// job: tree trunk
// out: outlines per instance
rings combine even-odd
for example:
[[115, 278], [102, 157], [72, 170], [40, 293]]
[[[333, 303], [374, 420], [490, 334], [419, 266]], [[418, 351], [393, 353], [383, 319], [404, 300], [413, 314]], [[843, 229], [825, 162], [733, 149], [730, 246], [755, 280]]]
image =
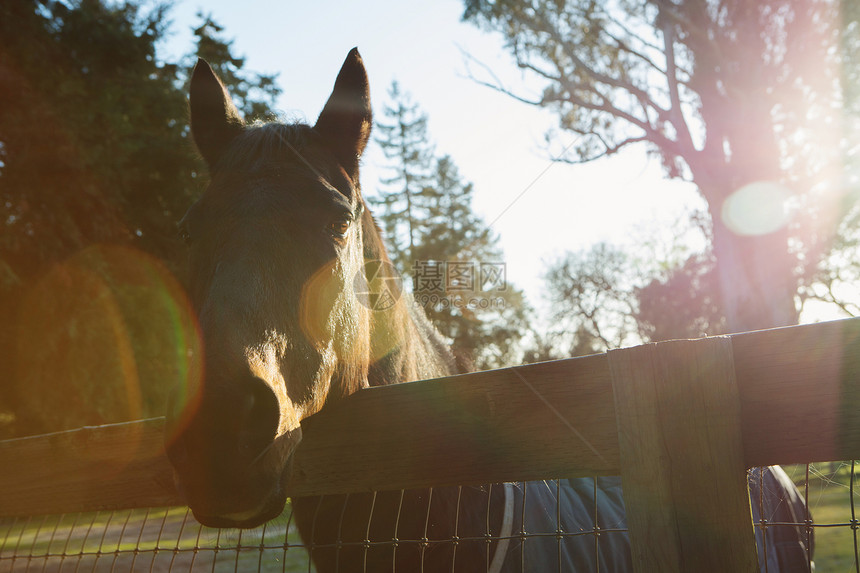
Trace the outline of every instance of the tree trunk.
[[713, 225], [713, 243], [720, 294], [729, 332], [739, 332], [785, 326], [797, 323], [798, 315], [795, 305], [796, 282], [792, 272], [792, 261], [788, 251], [787, 232], [785, 227], [772, 233], [754, 236], [740, 236], [727, 227], [721, 218], [720, 208], [711, 207]]

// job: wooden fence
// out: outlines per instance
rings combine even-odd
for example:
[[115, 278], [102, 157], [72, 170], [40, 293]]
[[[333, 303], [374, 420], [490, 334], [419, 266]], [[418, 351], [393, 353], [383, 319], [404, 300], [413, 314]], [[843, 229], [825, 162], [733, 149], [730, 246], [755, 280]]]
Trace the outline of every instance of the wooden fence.
[[[755, 547], [746, 482], [747, 467], [860, 458], [860, 320], [847, 320], [696, 340], [657, 343], [590, 356], [365, 390], [303, 422], [304, 439], [296, 455], [289, 491], [294, 496], [490, 482], [604, 475], [622, 475], [631, 541], [637, 571], [757, 571]], [[173, 487], [171, 469], [163, 453], [161, 418], [0, 442], [0, 515], [28, 515], [184, 504]], [[697, 536], [692, 533], [702, 529], [723, 534]]]

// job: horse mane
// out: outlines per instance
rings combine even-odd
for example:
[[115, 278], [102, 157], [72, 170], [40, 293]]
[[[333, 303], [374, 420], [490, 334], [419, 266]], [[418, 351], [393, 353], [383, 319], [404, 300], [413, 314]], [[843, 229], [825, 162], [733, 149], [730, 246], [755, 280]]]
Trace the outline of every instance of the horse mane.
[[[371, 311], [371, 360], [368, 381], [371, 387], [445, 376], [456, 373], [455, 362], [453, 354], [442, 336], [429, 320], [423, 311], [417, 307], [411, 294], [404, 291], [392, 309]], [[379, 261], [388, 265], [392, 264], [383, 239], [381, 230], [369, 209], [365, 206], [362, 222], [365, 261]]]

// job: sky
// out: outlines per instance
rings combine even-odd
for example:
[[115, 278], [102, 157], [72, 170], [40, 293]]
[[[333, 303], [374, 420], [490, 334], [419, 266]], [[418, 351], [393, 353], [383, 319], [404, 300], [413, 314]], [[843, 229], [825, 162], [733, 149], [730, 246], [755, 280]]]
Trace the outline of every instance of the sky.
[[[246, 57], [246, 69], [263, 73], [277, 73], [283, 92], [276, 107], [286, 118], [313, 122], [327, 99], [344, 58], [352, 47], [359, 48], [369, 75], [372, 103], [379, 118], [393, 79], [428, 115], [428, 131], [439, 154], [451, 155], [464, 179], [474, 184], [474, 208], [500, 237], [508, 283], [524, 290], [531, 305], [545, 313], [543, 277], [547, 264], [569, 251], [580, 251], [599, 241], [640, 242], [644, 234], [666, 231], [691, 209], [704, 206], [692, 185], [664, 180], [659, 163], [640, 148], [582, 166], [553, 162], [544, 145], [544, 133], [558, 122], [550, 111], [534, 108], [484, 86], [469, 77], [464, 51], [487, 66], [508, 86], [525, 96], [539, 94], [541, 86], [518, 71], [500, 36], [459, 21], [464, 7], [460, 1], [406, 2], [400, 0], [330, 1], [224, 1], [177, 0], [171, 13], [172, 33], [164, 47], [168, 55], [181, 55], [192, 51], [192, 28], [201, 9], [225, 27], [224, 35], [233, 41], [233, 54]], [[362, 189], [370, 196], [385, 172], [385, 160], [377, 144], [371, 144], [362, 161]], [[576, 138], [571, 133], [561, 137], [562, 146], [571, 144]]]

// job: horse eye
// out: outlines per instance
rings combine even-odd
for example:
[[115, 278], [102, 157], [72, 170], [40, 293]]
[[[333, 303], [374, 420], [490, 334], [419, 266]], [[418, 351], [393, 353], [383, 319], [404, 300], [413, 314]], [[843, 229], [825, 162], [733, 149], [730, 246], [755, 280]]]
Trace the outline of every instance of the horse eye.
[[328, 228], [329, 232], [333, 235], [338, 238], [344, 238], [349, 230], [350, 226], [352, 222], [351, 218], [343, 217], [335, 220], [329, 223]]

